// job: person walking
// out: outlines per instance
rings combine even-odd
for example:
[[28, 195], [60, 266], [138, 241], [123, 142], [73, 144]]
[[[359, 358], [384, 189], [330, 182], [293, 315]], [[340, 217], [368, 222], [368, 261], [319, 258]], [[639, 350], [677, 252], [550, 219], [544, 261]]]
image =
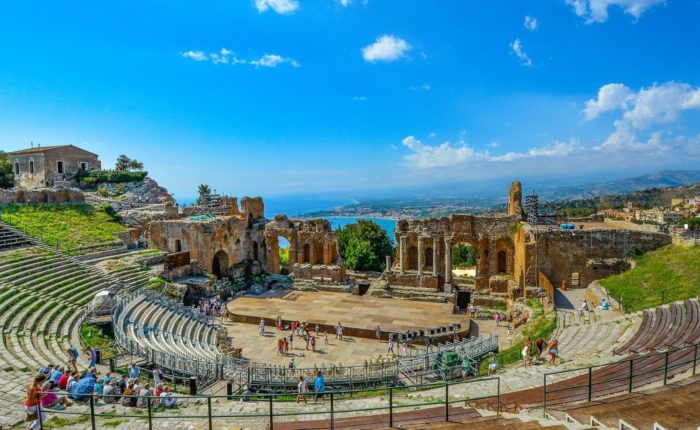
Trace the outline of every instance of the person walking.
[[495, 323], [496, 323], [496, 327], [499, 327], [501, 322], [501, 314], [498, 312], [497, 311], [494, 315]]
[[327, 331], [328, 330], [324, 331], [324, 343], [325, 345], [329, 345], [329, 340]]
[[134, 380], [138, 378], [140, 374], [140, 368], [133, 362], [131, 362], [127, 369], [130, 379]]
[[387, 349], [387, 353], [389, 354], [393, 354], [394, 352], [394, 341], [392, 337], [390, 337], [389, 340]]
[[325, 385], [325, 380], [321, 371], [319, 370], [315, 379], [314, 383], [315, 401], [319, 401], [319, 400], [323, 401], [324, 397]]
[[537, 360], [540, 360], [543, 352], [544, 352], [545, 341], [540, 335], [535, 342], [535, 344], [537, 351]]
[[87, 347], [86, 350], [87, 355], [88, 353], [89, 365], [88, 363], [88, 368], [92, 368], [96, 366], [96, 361], [97, 357], [96, 355], [96, 351], [91, 348], [92, 347]]
[[559, 353], [558, 350], [558, 340], [555, 339], [550, 345], [548, 349], [548, 354], [550, 355], [550, 359], [549, 363], [550, 365], [554, 365]]
[[375, 330], [375, 336], [377, 340], [380, 340], [381, 338], [381, 329], [379, 325], [378, 325]]
[[315, 336], [311, 336], [311, 342], [312, 352], [316, 352], [315, 348], [316, 346], [316, 338]]
[[263, 318], [261, 318], [259, 324], [259, 333], [262, 337], [264, 335], [265, 329], [265, 322]]
[[41, 427], [42, 422], [46, 420], [46, 415], [41, 411], [41, 417], [39, 417], [39, 409], [38, 405], [43, 397], [41, 385], [46, 378], [46, 374], [37, 374], [33, 381], [27, 385], [26, 392], [25, 406], [26, 412], [26, 421], [31, 423], [27, 426], [31, 430], [35, 430]]
[[283, 340], [284, 355], [285, 354], [286, 356], [289, 352], [289, 342], [287, 338], [285, 337]]
[[300, 376], [299, 379], [298, 387], [297, 402], [298, 404], [302, 399], [306, 405], [307, 401], [306, 395], [307, 397], [308, 387], [306, 381], [305, 381], [303, 376]]
[[155, 386], [161, 385], [163, 382], [164, 376], [163, 372], [160, 367], [157, 363], [154, 367], [153, 372], [153, 377], [155, 384]]

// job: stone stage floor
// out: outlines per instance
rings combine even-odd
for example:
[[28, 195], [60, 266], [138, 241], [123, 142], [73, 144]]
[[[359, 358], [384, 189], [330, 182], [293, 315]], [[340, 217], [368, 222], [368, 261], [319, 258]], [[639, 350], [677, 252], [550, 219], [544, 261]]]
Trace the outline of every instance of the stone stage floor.
[[277, 290], [272, 290], [260, 296], [242, 296], [228, 303], [227, 307], [233, 321], [257, 325], [262, 316], [270, 326], [279, 314], [285, 322], [292, 321], [308, 322], [312, 326], [319, 325], [322, 331], [326, 328], [330, 334], [334, 334], [334, 328], [339, 321], [344, 328], [344, 334], [359, 337], [374, 338], [374, 330], [378, 325], [384, 333], [399, 333], [447, 326], [453, 323], [461, 323], [461, 328], [458, 332], [462, 336], [468, 333], [469, 318], [464, 315], [453, 314], [453, 304], [394, 299], [377, 298], [370, 296], [361, 296], [332, 292], [320, 292]]

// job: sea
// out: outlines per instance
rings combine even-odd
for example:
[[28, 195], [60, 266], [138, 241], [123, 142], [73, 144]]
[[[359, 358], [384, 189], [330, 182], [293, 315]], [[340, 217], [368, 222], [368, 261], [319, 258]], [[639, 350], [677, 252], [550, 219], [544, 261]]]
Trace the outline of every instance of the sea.
[[[285, 214], [290, 218], [299, 216], [308, 213], [326, 210], [330, 210], [355, 203], [357, 201], [347, 198], [333, 198], [313, 196], [287, 196], [283, 197], [264, 197], [265, 211], [265, 217], [271, 219], [278, 214]], [[356, 222], [361, 219], [365, 219], [373, 221], [379, 225], [386, 231], [394, 246], [396, 245], [394, 235], [397, 220], [385, 218], [376, 218], [370, 217], [366, 218], [348, 217], [326, 217], [334, 230], [339, 228]], [[196, 197], [186, 198], [177, 198], [178, 203], [182, 206], [194, 204]], [[285, 247], [288, 245], [280, 238], [280, 246]]]

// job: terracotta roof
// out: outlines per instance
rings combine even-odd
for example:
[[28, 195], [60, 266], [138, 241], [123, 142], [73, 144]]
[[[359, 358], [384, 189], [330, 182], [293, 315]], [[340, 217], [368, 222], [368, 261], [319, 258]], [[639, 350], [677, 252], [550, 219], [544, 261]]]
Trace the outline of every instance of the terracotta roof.
[[57, 145], [53, 146], [49, 146], [37, 147], [16, 151], [9, 153], [13, 155], [18, 155], [38, 153], [47, 152], [45, 151], [52, 150], [62, 148], [73, 147], [77, 149], [91, 154], [96, 156], [98, 155], [89, 151], [76, 147], [73, 145]]

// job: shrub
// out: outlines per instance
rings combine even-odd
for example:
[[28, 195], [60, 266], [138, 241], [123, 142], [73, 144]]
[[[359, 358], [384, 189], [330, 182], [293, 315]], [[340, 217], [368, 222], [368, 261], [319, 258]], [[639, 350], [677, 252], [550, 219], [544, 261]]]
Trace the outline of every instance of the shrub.
[[92, 183], [116, 183], [139, 182], [143, 180], [147, 176], [148, 172], [144, 171], [127, 171], [105, 170], [91, 170], [87, 171], [80, 171], [77, 175], [78, 182], [85, 183], [85, 178], [95, 178], [88, 180]]
[[116, 192], [120, 195], [125, 193], [126, 191], [126, 187], [124, 183], [118, 183], [115, 187]]
[[108, 189], [103, 187], [99, 188], [98, 188], [96, 192], [97, 194], [103, 197], [108, 197], [109, 195], [110, 194]]

